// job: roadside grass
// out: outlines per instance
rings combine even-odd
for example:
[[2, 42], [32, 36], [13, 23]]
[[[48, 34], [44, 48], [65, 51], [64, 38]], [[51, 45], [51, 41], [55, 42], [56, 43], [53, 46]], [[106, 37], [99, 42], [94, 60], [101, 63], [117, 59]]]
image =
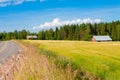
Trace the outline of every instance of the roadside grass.
[[77, 74], [74, 72], [72, 72], [71, 68], [68, 64], [67, 67], [65, 69], [61, 68], [58, 68], [56, 64], [55, 65], [53, 61], [48, 61], [50, 60], [46, 55], [40, 54], [40, 53], [34, 45], [27, 44], [23, 42], [19, 41], [15, 41], [23, 47], [22, 55], [21, 57], [20, 64], [17, 65], [17, 69], [14, 74], [14, 80], [75, 80], [74, 74], [75, 75]]
[[[63, 60], [60, 64], [68, 64], [69, 60], [70, 62], [70, 64], [74, 66], [74, 67], [82, 73], [79, 73], [87, 78], [83, 78], [85, 79], [89, 79], [93, 80], [94, 79], [111, 80], [119, 80], [120, 78], [120, 46], [120, 42], [99, 42], [101, 43], [96, 42], [92, 42], [76, 41], [46, 41], [34, 40], [30, 40], [26, 41], [22, 41], [29, 44], [33, 44], [37, 46], [41, 52], [47, 51], [49, 52], [46, 52], [48, 56], [52, 55], [59, 56], [65, 58], [66, 61], [66, 58], [68, 62], [66, 63], [67, 62]], [[51, 52], [54, 54], [49, 54]], [[59, 63], [59, 61], [56, 62]]]

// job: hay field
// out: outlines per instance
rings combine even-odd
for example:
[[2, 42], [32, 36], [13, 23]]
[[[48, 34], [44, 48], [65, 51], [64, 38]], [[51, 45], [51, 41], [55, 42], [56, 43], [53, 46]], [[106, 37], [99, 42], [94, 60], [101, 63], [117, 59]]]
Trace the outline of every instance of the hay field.
[[60, 56], [62, 56], [66, 57], [66, 58], [71, 60], [77, 67], [79, 69], [85, 73], [92, 76], [96, 76], [100, 78], [100, 79], [109, 80], [120, 80], [120, 49], [120, 42], [92, 42], [76, 41], [50, 41], [34, 40], [27, 40], [29, 41], [24, 41], [24, 42], [33, 44], [37, 44], [40, 49], [44, 49], [50, 51], [51, 51]]

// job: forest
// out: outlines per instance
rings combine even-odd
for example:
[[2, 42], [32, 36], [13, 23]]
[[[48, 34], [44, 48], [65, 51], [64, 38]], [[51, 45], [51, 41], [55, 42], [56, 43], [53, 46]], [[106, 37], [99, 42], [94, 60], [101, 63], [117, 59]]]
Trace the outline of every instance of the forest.
[[45, 29], [38, 31], [40, 32], [31, 32], [24, 29], [25, 30], [18, 31], [16, 30], [12, 32], [8, 32], [4, 31], [5, 32], [0, 32], [0, 40], [4, 40], [19, 39], [26, 39], [26, 36], [29, 35], [36, 35], [38, 36], [38, 40], [81, 40], [90, 41], [92, 36], [95, 35], [109, 35], [113, 40], [114, 41], [120, 41], [120, 22], [119, 20], [117, 21], [107, 22], [103, 22], [96, 24], [98, 23], [90, 24], [92, 23], [83, 24], [85, 23], [78, 25], [80, 24], [66, 25], [59, 27], [54, 28], [56, 29], [49, 28], [51, 29], [43, 30]]

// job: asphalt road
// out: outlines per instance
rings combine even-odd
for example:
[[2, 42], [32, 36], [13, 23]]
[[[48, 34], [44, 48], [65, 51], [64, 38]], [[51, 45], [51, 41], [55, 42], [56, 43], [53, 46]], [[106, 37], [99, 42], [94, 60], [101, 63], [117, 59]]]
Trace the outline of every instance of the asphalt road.
[[21, 50], [21, 47], [19, 45], [12, 41], [1, 41], [0, 44], [0, 63], [4, 63], [15, 54], [19, 54]]

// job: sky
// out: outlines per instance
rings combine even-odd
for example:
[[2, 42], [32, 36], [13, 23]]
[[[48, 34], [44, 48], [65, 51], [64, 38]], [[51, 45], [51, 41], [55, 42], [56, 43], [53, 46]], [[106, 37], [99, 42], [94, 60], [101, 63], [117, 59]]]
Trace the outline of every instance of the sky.
[[39, 31], [42, 29], [46, 29], [58, 27], [67, 24], [75, 24], [88, 23], [92, 23], [109, 22], [119, 20], [120, 20], [120, 0], [0, 0], [0, 32], [4, 31], [8, 31], [8, 32], [16, 30], [20, 30], [25, 29], [34, 32]]

